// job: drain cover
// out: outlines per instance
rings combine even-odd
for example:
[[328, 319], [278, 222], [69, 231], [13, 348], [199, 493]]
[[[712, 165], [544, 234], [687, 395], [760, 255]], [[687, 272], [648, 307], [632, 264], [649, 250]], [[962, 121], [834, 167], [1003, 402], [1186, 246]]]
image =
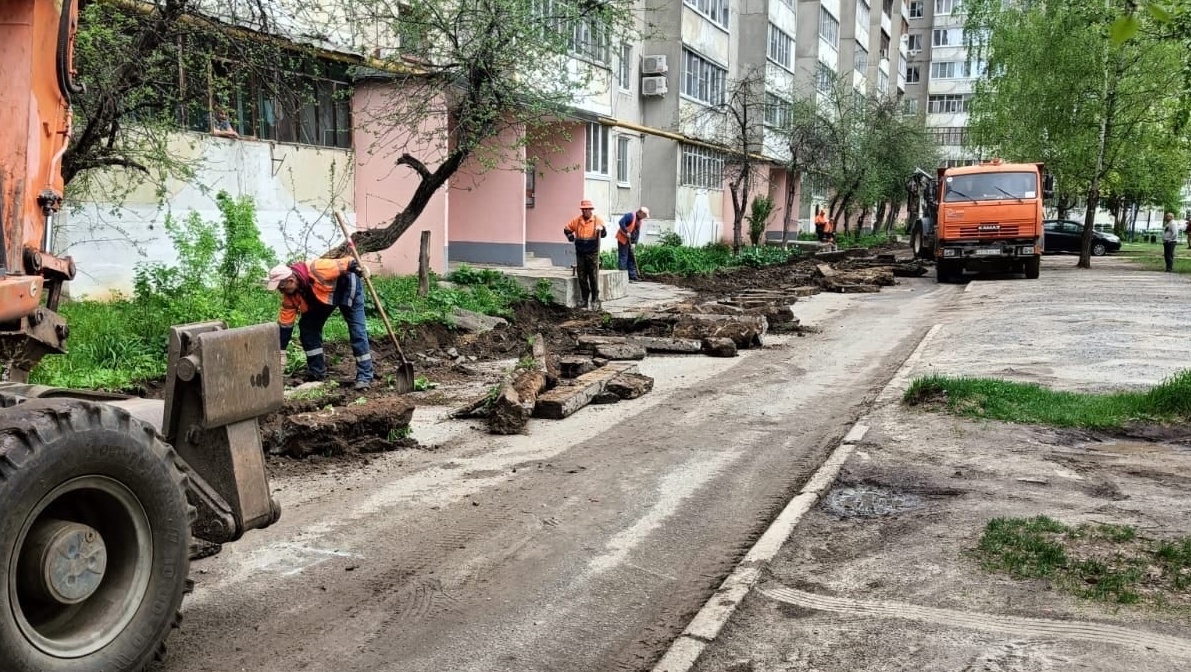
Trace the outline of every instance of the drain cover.
[[874, 517], [891, 515], [922, 507], [922, 497], [908, 493], [901, 493], [885, 487], [872, 485], [837, 486], [829, 492], [824, 499], [824, 506], [828, 511], [843, 517]]

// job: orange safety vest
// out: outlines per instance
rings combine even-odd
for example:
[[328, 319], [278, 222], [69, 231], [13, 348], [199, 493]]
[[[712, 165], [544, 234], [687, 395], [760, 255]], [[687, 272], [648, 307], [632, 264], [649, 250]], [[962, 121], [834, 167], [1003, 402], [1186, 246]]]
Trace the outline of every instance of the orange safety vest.
[[624, 245], [629, 245], [631, 238], [631, 234], [635, 232], [639, 226], [639, 221], [635, 212], [632, 215], [632, 222], [623, 230], [618, 226], [616, 237], [619, 244]]
[[814, 224], [818, 227], [825, 227], [829, 225], [829, 221], [824, 211], [820, 211], [814, 218]]
[[[311, 290], [315, 299], [324, 304], [332, 305], [333, 295], [339, 277], [347, 272], [352, 260], [347, 257], [337, 259], [317, 259], [313, 261], [304, 262], [309, 270], [311, 279]], [[292, 327], [300, 314], [307, 312], [310, 307], [307, 303], [303, 292], [299, 291], [292, 294], [283, 295], [278, 321], [281, 327]]]

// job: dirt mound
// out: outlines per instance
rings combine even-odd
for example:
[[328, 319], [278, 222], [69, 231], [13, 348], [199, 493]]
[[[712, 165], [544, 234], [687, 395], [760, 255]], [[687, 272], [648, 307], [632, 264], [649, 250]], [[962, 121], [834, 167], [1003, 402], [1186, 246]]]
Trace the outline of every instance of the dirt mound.
[[362, 397], [359, 401], [341, 405], [327, 404], [315, 410], [296, 411], [297, 405], [268, 416], [261, 423], [262, 437], [265, 450], [270, 454], [303, 457], [313, 454], [332, 456], [354, 453], [372, 453], [416, 446], [417, 442], [408, 438], [408, 426], [414, 412], [414, 404], [402, 396], [380, 397], [369, 399]]

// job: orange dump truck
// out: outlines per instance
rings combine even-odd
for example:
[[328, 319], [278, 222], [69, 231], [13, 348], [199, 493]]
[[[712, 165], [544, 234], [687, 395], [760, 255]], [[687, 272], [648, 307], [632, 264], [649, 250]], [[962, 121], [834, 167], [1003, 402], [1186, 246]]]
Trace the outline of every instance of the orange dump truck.
[[1038, 279], [1043, 248], [1043, 199], [1053, 195], [1053, 179], [1040, 163], [1006, 163], [996, 159], [977, 165], [939, 169], [936, 178], [919, 169], [911, 181], [911, 196], [918, 196], [923, 205], [921, 215], [911, 226], [911, 244], [917, 257], [933, 259], [936, 263], [937, 281], [946, 282], [960, 278], [966, 271], [979, 272], [1024, 273], [1027, 278]]

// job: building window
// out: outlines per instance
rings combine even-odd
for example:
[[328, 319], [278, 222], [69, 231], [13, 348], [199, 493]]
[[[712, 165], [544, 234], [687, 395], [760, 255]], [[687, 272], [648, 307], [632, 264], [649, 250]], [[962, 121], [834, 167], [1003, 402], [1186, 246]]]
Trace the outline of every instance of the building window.
[[769, 23], [769, 31], [768, 58], [778, 64], [787, 69], [791, 69], [794, 50], [794, 40], [789, 35], [773, 24]]
[[818, 61], [816, 66], [815, 81], [816, 89], [821, 93], [827, 94], [831, 92], [836, 78], [836, 72], [829, 66], [821, 61]]
[[684, 0], [685, 4], [693, 9], [713, 22], [726, 29], [729, 27], [729, 10], [730, 0]]
[[617, 142], [616, 177], [618, 183], [626, 186], [630, 186], [630, 138], [622, 135], [618, 135]]
[[934, 79], [952, 79], [956, 77], [957, 68], [958, 62], [950, 61], [931, 62], [931, 67], [930, 76]]
[[964, 94], [948, 94], [944, 95], [928, 95], [928, 113], [964, 113], [968, 111], [970, 95]]
[[681, 93], [705, 104], [715, 106], [723, 103], [727, 70], [702, 57], [690, 50], [684, 48], [683, 53], [684, 74]]
[[867, 28], [870, 24], [870, 9], [867, 2], [864, 0], [857, 0], [856, 10], [857, 22], [859, 26]]
[[855, 47], [854, 67], [855, 71], [863, 75], [867, 69], [868, 63], [868, 51], [862, 46], [860, 42], [856, 42]]
[[957, 14], [962, 12], [962, 0], [935, 0], [935, 9], [934, 13], [936, 16], [945, 15]]
[[909, 4], [909, 18], [914, 19], [919, 19], [924, 17], [924, 8], [925, 0], [912, 0]]
[[883, 95], [888, 92], [889, 84], [889, 78], [888, 73], [878, 70], [877, 87], [878, 92]]
[[906, 70], [906, 80], [907, 84], [915, 84], [920, 83], [920, 66], [916, 65], [908, 66]]
[[722, 190], [723, 186], [723, 178], [724, 158], [720, 152], [703, 147], [687, 145], [682, 145], [682, 163], [680, 181], [681, 185], [707, 189]]
[[242, 137], [327, 147], [350, 148], [352, 124], [350, 110], [351, 89], [344, 65], [311, 59], [296, 66], [303, 72], [277, 70], [270, 73], [251, 72], [236, 62], [212, 58], [193, 69], [185, 68], [179, 71], [179, 88], [182, 100], [178, 110], [178, 124], [185, 129], [203, 132], [211, 132], [213, 115], [221, 109], [227, 111], [234, 129]]
[[789, 126], [792, 112], [790, 102], [772, 94], [766, 92], [766, 104], [764, 117], [764, 121], [767, 126], [778, 128], [784, 128]]
[[620, 89], [628, 91], [631, 90], [632, 67], [632, 46], [628, 43], [622, 43], [620, 51], [618, 77], [618, 85]]
[[819, 37], [838, 50], [839, 42], [839, 24], [838, 19], [831, 14], [826, 8], [820, 4]]
[[959, 28], [952, 28], [948, 29], [936, 29], [932, 31], [932, 45], [936, 47], [947, 46], [960, 46], [962, 43], [963, 31]]
[[963, 127], [940, 127], [933, 129], [934, 140], [937, 145], [946, 146], [962, 146], [966, 141], [967, 128]]
[[903, 99], [902, 114], [908, 116], [913, 116], [918, 114], [919, 108], [919, 100], [916, 98], [910, 98], [908, 97]]
[[611, 42], [606, 24], [598, 14], [575, 18], [571, 0], [533, 0], [533, 12], [542, 19], [540, 30], [551, 32], [564, 37], [568, 40], [570, 50], [575, 56], [606, 66], [611, 60]]
[[916, 54], [920, 52], [922, 48], [922, 34], [910, 34], [908, 37], [908, 54]]
[[586, 130], [586, 149], [585, 153], [586, 163], [586, 172], [590, 174], [603, 175], [608, 175], [609, 169], [609, 127], [594, 123], [588, 123]]

